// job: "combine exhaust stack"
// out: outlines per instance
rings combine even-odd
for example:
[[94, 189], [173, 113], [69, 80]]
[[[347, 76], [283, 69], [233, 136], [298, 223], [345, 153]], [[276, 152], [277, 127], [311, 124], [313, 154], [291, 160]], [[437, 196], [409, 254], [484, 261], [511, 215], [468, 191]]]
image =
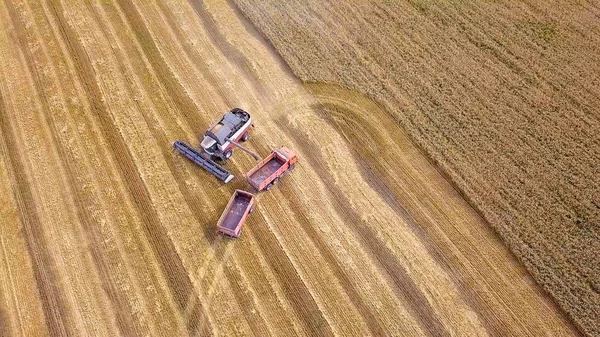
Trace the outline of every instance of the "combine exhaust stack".
[[180, 141], [176, 141], [173, 145], [174, 148], [183, 155], [212, 174], [225, 183], [227, 183], [235, 177], [231, 173], [210, 159], [209, 158], [205, 158], [202, 154], [192, 147], [184, 142]]

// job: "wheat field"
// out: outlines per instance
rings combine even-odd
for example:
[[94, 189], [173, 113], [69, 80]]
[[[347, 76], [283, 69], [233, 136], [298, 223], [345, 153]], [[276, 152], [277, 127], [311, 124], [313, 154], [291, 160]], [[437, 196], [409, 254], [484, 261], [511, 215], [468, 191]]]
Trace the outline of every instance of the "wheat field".
[[548, 291], [584, 332], [600, 336], [600, 75], [600, 5], [598, 1], [436, 1], [415, 0], [397, 1], [263, 1], [235, 0], [245, 14], [259, 29], [302, 81], [335, 84], [363, 93], [380, 104], [490, 224], [543, 288]]
[[[0, 189], [0, 336], [385, 336], [451, 335], [578, 336], [578, 329], [531, 277], [498, 236], [383, 109], [364, 96], [333, 85], [303, 84], [233, 4], [225, 1], [67, 0], [6, 0], [0, 2]], [[172, 150], [172, 142], [182, 139], [198, 147], [200, 135], [233, 106], [249, 110], [256, 126], [247, 145], [264, 157], [274, 148], [284, 145], [296, 150], [300, 159], [296, 169], [268, 193], [261, 193], [239, 239], [229, 240], [216, 234], [216, 222], [234, 189], [250, 189], [242, 176], [256, 164], [239, 150], [226, 165], [237, 177], [226, 186]]]

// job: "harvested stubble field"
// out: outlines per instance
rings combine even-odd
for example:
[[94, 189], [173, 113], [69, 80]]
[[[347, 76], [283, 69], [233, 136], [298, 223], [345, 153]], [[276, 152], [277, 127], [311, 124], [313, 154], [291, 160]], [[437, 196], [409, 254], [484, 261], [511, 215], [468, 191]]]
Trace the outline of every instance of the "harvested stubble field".
[[[393, 119], [369, 99], [333, 85], [303, 85], [235, 7], [224, 1], [72, 0], [0, 0], [0, 188], [0, 336], [74, 336], [345, 335], [478, 335], [547, 336], [578, 335], [578, 331], [539, 287], [478, 214], [413, 145]], [[274, 146], [286, 145], [297, 151], [301, 160], [295, 171], [268, 193], [259, 194], [256, 211], [249, 217], [242, 238], [232, 241], [215, 235], [215, 223], [234, 188], [249, 188], [241, 176], [256, 163], [239, 151], [227, 165], [238, 177], [226, 186], [171, 150], [172, 142], [182, 138], [197, 146], [199, 133], [234, 105], [250, 111], [257, 125], [248, 145], [265, 157]]]
[[303, 81], [335, 84], [364, 93], [384, 107], [494, 228], [540, 284], [548, 291], [586, 333], [600, 336], [600, 3], [596, 1], [435, 1], [417, 0], [395, 1], [276, 1], [236, 0], [243, 12], [264, 34]]

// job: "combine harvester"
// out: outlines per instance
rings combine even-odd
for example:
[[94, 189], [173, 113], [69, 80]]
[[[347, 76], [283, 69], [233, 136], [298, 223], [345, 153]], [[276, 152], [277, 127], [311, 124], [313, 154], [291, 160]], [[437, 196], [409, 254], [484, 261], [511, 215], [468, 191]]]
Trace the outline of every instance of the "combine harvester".
[[225, 114], [221, 120], [213, 125], [205, 132], [204, 137], [201, 142], [201, 146], [204, 151], [212, 156], [210, 158], [219, 159], [225, 163], [231, 156], [234, 146], [253, 156], [256, 161], [259, 157], [254, 153], [238, 143], [248, 141], [249, 135], [249, 129], [253, 126], [251, 116], [245, 111], [238, 108], [233, 108], [229, 113]]
[[[257, 160], [259, 159], [256, 154], [239, 144], [239, 142], [248, 140], [250, 127], [254, 127], [249, 114], [242, 109], [234, 108], [228, 113], [224, 115], [220, 121], [214, 124], [205, 132], [200, 144], [202, 150], [197, 150], [183, 141], [175, 141], [173, 146], [176, 150], [225, 183], [231, 181], [234, 177], [230, 172], [215, 162], [216, 159], [224, 163], [230, 158], [234, 147], [238, 148], [250, 154]], [[282, 176], [294, 169], [298, 159], [297, 155], [290, 149], [283, 147], [274, 151], [246, 174], [247, 182], [258, 191], [269, 190], [277, 183]], [[255, 202], [255, 196], [251, 193], [236, 189], [224, 210], [217, 224], [217, 232], [229, 238], [238, 238], [241, 234], [243, 226], [248, 215], [254, 210]]]
[[246, 141], [249, 137], [249, 129], [253, 126], [250, 114], [240, 108], [234, 108], [228, 113], [224, 115], [220, 121], [212, 125], [205, 133], [201, 143], [202, 152], [198, 151], [188, 144], [182, 141], [178, 141], [174, 142], [173, 147], [179, 152], [207, 171], [212, 174], [225, 183], [231, 181], [234, 177], [230, 172], [222, 167], [213, 160], [219, 159], [224, 163], [232, 156], [233, 147], [237, 147], [250, 154], [258, 161], [258, 156], [237, 142], [240, 141]]

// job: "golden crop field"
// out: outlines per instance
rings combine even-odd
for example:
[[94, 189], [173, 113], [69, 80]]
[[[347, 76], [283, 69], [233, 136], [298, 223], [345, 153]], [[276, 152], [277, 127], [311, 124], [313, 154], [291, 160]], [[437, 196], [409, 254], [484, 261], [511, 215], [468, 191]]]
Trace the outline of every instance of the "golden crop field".
[[235, 0], [243, 12], [263, 33], [302, 81], [336, 84], [365, 94], [379, 103], [410, 136], [493, 227], [533, 276], [587, 334], [600, 336], [600, 5], [597, 1], [487, 1], [425, 0], [367, 1]]
[[[489, 225], [412, 142], [406, 133], [386, 111], [361, 94], [323, 83], [303, 84], [230, 1], [194, 0], [6, 0], [0, 2], [0, 190], [0, 336], [410, 336], [541, 336], [578, 336], [579, 331], [523, 267]], [[256, 210], [247, 219], [242, 237], [232, 241], [216, 234], [216, 223], [235, 188], [251, 190], [243, 175], [257, 163], [238, 149], [225, 166], [237, 176], [225, 185], [171, 149], [174, 141], [182, 139], [196, 146], [207, 127], [235, 106], [251, 112], [255, 127], [247, 146], [264, 156], [282, 144], [298, 152], [298, 167], [270, 191], [257, 194]]]

